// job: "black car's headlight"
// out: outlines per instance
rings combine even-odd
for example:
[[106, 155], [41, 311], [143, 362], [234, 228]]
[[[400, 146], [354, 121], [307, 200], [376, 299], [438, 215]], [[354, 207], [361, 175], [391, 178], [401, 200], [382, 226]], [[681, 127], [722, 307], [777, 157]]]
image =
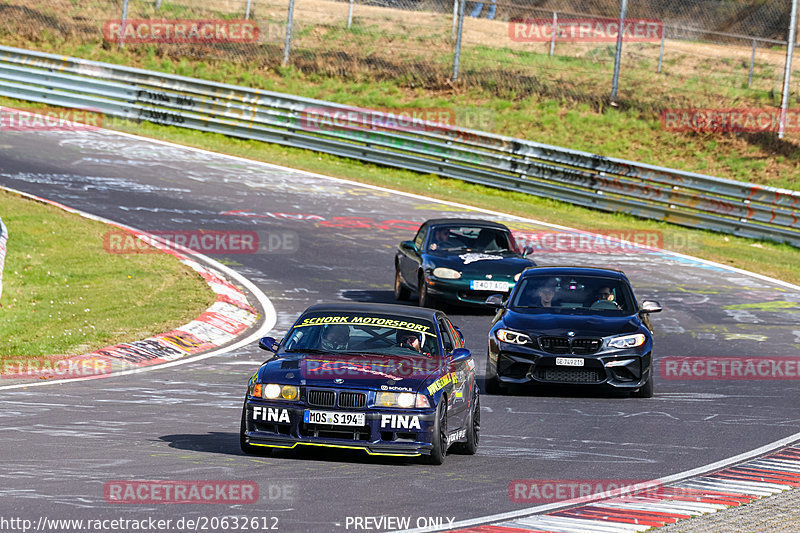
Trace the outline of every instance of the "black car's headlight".
[[462, 274], [458, 271], [453, 269], [442, 267], [438, 267], [433, 269], [433, 275], [438, 278], [445, 279], [460, 279]]
[[264, 384], [260, 383], [253, 384], [252, 391], [249, 392], [250, 396], [273, 400], [295, 400], [299, 399], [299, 387], [292, 385], [282, 385], [271, 383]]
[[621, 349], [637, 347], [643, 345], [646, 341], [646, 336], [640, 333], [636, 334], [616, 337], [609, 340], [608, 345], [611, 348], [619, 348]]
[[529, 335], [511, 330], [505, 329], [499, 329], [496, 333], [497, 338], [501, 341], [506, 343], [522, 345], [532, 343], [532, 339]]

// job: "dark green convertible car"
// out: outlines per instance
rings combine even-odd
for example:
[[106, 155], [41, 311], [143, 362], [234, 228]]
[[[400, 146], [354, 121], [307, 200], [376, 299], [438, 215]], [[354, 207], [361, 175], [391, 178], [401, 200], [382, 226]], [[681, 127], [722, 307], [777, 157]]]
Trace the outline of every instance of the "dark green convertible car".
[[508, 294], [523, 270], [537, 264], [524, 256], [528, 251], [519, 249], [511, 232], [505, 225], [490, 221], [467, 219], [431, 219], [422, 225], [413, 240], [401, 242], [395, 257], [395, 275], [394, 292], [397, 300], [409, 299], [413, 292], [417, 292], [421, 307], [434, 307], [437, 302], [472, 305], [484, 305], [487, 297], [493, 294]]

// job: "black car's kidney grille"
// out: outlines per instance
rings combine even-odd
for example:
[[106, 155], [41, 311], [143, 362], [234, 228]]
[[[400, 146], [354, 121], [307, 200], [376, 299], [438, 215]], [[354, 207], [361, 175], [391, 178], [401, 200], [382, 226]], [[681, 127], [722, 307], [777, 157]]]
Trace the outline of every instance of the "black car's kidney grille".
[[539, 343], [542, 350], [549, 353], [558, 354], [567, 354], [584, 355], [596, 353], [602, 347], [602, 339], [594, 338], [575, 338], [548, 336], [539, 337]]
[[565, 383], [598, 383], [603, 381], [603, 377], [598, 369], [551, 368], [538, 368], [535, 373], [535, 377], [543, 381]]
[[366, 404], [366, 393], [346, 392], [340, 392], [338, 402], [339, 407], [346, 408], [353, 408], [364, 407]]
[[570, 353], [570, 340], [566, 337], [540, 337], [539, 342], [542, 349], [543, 350], [549, 353], [556, 353], [563, 354]]
[[335, 402], [335, 393], [331, 390], [323, 390], [311, 389], [307, 391], [307, 403], [310, 405], [322, 407], [333, 407]]
[[577, 355], [592, 354], [598, 351], [602, 344], [602, 340], [594, 338], [582, 338], [578, 339], [572, 339], [571, 345], [572, 353]]

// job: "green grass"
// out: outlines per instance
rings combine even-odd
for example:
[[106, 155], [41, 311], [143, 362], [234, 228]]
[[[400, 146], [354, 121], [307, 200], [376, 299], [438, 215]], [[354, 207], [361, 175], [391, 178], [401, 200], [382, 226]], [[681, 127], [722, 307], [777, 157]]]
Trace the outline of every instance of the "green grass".
[[105, 224], [88, 220], [60, 209], [4, 191], [0, 191], [0, 214], [10, 233], [3, 277], [2, 308], [0, 312], [0, 363], [13, 360], [36, 359], [51, 355], [75, 355], [120, 342], [136, 340], [168, 331], [193, 319], [214, 302], [215, 297], [201, 277], [169, 255], [161, 253], [133, 254], [110, 254], [104, 250], [103, 237], [111, 228]]

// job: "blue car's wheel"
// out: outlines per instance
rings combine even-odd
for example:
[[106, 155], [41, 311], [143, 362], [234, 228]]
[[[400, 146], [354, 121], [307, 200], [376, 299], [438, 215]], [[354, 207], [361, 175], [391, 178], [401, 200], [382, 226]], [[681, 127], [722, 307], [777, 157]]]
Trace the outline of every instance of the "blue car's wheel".
[[429, 456], [423, 456], [423, 461], [428, 464], [435, 465], [442, 465], [445, 459], [447, 450], [447, 400], [443, 394], [439, 403], [437, 410], [437, 414], [432, 435], [432, 441], [433, 447]]
[[453, 447], [460, 453], [468, 455], [473, 455], [477, 452], [480, 432], [480, 405], [479, 396], [476, 396], [472, 406], [468, 414], [466, 433], [466, 442], [462, 443], [458, 443]]

